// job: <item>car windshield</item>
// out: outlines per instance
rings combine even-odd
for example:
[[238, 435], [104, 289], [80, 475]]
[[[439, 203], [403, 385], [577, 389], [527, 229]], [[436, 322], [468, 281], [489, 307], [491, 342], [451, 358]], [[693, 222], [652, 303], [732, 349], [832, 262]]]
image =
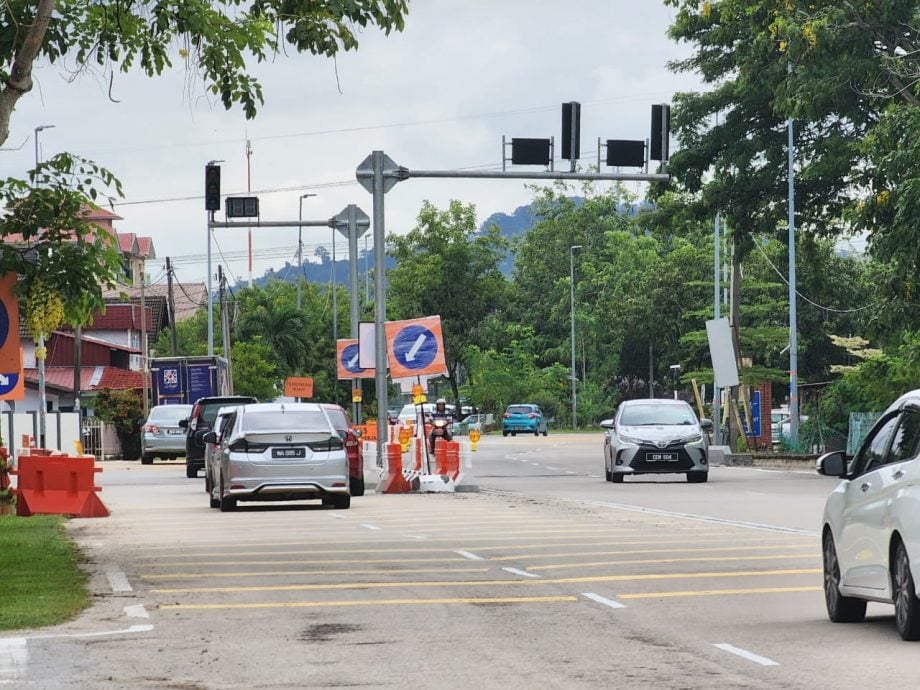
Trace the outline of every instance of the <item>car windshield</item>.
[[517, 406], [510, 406], [507, 411], [510, 414], [528, 414], [536, 412], [532, 407], [523, 405], [519, 405]]
[[176, 422], [188, 418], [191, 412], [192, 406], [188, 405], [170, 405], [168, 406], [159, 406], [152, 409], [149, 418], [152, 421], [167, 422]]
[[295, 410], [285, 411], [277, 410], [252, 412], [243, 416], [242, 430], [247, 431], [260, 431], [264, 432], [279, 431], [297, 432], [320, 431], [328, 431], [328, 423], [324, 414], [318, 410]]
[[659, 405], [630, 405], [625, 407], [620, 418], [620, 424], [626, 426], [661, 425], [692, 425], [697, 423], [695, 416], [689, 406], [675, 405]]

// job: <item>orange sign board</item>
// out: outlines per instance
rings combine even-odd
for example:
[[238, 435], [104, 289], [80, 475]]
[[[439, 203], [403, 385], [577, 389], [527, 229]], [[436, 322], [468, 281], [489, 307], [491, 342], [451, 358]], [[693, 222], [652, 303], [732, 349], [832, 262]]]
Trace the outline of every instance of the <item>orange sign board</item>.
[[288, 397], [309, 398], [313, 397], [314, 387], [314, 381], [312, 377], [289, 377], [285, 380], [284, 391], [284, 395]]
[[375, 378], [375, 370], [372, 368], [361, 368], [358, 363], [359, 359], [359, 339], [341, 339], [336, 341], [337, 379], [350, 379]]
[[447, 373], [440, 316], [431, 316], [422, 318], [389, 322], [385, 324], [388, 360], [391, 377], [395, 379], [427, 375], [438, 375]]
[[9, 273], [0, 278], [0, 400], [22, 400], [25, 396], [21, 343], [19, 333], [19, 312], [18, 301], [14, 293], [17, 277], [15, 273]]

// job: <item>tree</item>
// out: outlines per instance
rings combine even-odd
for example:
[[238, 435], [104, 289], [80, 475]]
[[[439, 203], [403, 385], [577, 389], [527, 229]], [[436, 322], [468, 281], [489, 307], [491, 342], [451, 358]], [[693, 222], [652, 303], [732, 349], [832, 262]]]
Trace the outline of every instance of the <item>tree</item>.
[[277, 367], [273, 361], [273, 351], [269, 345], [258, 342], [239, 342], [232, 345], [232, 374], [234, 385], [234, 393], [241, 395], [251, 395], [260, 400], [271, 400], [279, 395], [279, 389], [275, 386], [280, 380]]
[[115, 71], [127, 72], [135, 67], [148, 76], [156, 76], [172, 66], [172, 52], [176, 45], [187, 70], [198, 73], [208, 92], [220, 99], [226, 109], [240, 103], [249, 119], [263, 100], [261, 85], [247, 72], [247, 56], [260, 62], [290, 47], [297, 51], [330, 57], [358, 46], [358, 27], [378, 26], [386, 32], [403, 30], [408, 0], [355, 0], [318, 3], [292, 2], [288, 0], [168, 0], [109, 3], [96, 0], [39, 0], [5, 3], [0, 32], [0, 118], [0, 146], [7, 140], [11, 115], [19, 99], [33, 89], [32, 70], [35, 62], [42, 59], [54, 63], [73, 57], [80, 69], [94, 63], [113, 79]]
[[388, 313], [391, 318], [408, 318], [432, 315], [441, 315], [448, 375], [455, 399], [459, 399], [459, 370], [465, 361], [465, 347], [473, 342], [480, 323], [490, 314], [503, 306], [506, 292], [506, 282], [498, 267], [506, 252], [506, 245], [494, 225], [479, 235], [476, 231], [475, 207], [452, 200], [447, 210], [441, 211], [426, 201], [418, 216], [417, 226], [406, 235], [391, 235], [388, 239], [391, 255], [396, 261], [396, 267], [388, 273]]

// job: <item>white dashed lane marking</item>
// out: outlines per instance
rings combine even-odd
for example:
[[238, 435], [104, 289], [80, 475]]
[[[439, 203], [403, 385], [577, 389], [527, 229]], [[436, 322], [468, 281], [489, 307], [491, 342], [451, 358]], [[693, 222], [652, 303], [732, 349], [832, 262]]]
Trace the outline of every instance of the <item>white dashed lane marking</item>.
[[768, 658], [756, 654], [746, 650], [727, 643], [714, 644], [715, 647], [763, 666], [777, 666], [781, 664]]

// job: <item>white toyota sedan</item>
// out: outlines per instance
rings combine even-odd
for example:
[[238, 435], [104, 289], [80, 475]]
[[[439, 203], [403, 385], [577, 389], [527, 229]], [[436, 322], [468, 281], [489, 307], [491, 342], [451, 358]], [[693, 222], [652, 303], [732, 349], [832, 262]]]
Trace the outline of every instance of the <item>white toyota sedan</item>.
[[823, 519], [822, 540], [825, 600], [829, 617], [833, 622], [860, 622], [865, 618], [867, 600], [894, 604], [897, 629], [903, 640], [920, 640], [920, 606], [915, 585], [920, 572], [920, 390], [914, 390], [902, 396], [889, 407], [868, 434], [854, 457], [849, 459], [840, 451], [826, 454], [817, 459], [817, 471], [822, 475], [840, 477], [841, 481], [827, 499]]

